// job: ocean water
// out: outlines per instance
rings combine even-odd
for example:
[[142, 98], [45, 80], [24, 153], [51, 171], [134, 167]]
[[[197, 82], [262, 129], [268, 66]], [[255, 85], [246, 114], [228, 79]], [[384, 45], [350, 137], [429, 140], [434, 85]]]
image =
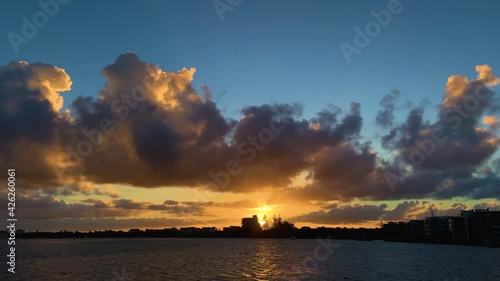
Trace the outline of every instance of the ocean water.
[[[462, 246], [382, 242], [377, 241], [323, 240], [233, 239], [65, 239], [58, 240], [34, 239], [32, 240], [17, 240], [17, 251], [16, 274], [3, 274], [0, 280], [72, 280], [114, 280], [119, 281], [152, 280], [320, 280], [427, 281], [500, 281], [500, 249]], [[5, 256], [2, 252], [2, 262], [5, 266]]]

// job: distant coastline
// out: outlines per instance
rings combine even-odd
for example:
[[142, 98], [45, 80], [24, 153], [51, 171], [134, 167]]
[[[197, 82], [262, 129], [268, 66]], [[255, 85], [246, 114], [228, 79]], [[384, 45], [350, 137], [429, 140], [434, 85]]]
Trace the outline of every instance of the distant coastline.
[[[260, 225], [257, 215], [247, 218], [242, 218], [241, 226], [230, 226], [219, 229], [215, 227], [204, 227], [200, 228], [194, 227], [151, 229], [142, 230], [137, 228], [126, 231], [117, 231], [111, 230], [82, 232], [76, 231], [42, 232], [29, 230], [28, 232], [18, 229], [15, 233], [15, 238], [70, 238], [74, 239], [97, 238], [270, 238], [293, 239], [310, 239], [323, 238], [357, 240], [366, 241], [381, 240], [391, 242], [403, 242], [464, 245], [500, 247], [500, 211], [491, 211], [487, 209], [477, 209], [460, 211], [460, 216], [436, 216], [428, 217], [423, 220], [413, 220], [406, 222], [390, 222], [381, 225], [381, 228], [371, 228], [321, 227], [313, 228], [305, 226], [297, 228], [292, 224], [275, 216], [269, 223], [266, 218], [264, 225]], [[0, 231], [0, 238], [7, 238], [12, 234], [7, 231]]]
[[[132, 229], [128, 231], [119, 231], [109, 230], [82, 232], [76, 231], [42, 232], [30, 232], [18, 231], [16, 238], [25, 239], [95, 239], [104, 238], [108, 239], [159, 238], [228, 238], [251, 239], [307, 239], [328, 238], [342, 240], [373, 241], [397, 242], [458, 245], [479, 246], [499, 247], [500, 245], [493, 243], [488, 245], [479, 241], [436, 241], [425, 239], [421, 239], [417, 240], [403, 235], [397, 237], [392, 233], [387, 231], [384, 227], [380, 228], [339, 228], [322, 227], [314, 228], [305, 227], [301, 228], [296, 228], [288, 235], [278, 235], [263, 231], [260, 235], [250, 236], [239, 233], [229, 233], [222, 230], [216, 230], [210, 233], [200, 231], [204, 228], [199, 228], [200, 232], [188, 234], [184, 231], [178, 228], [156, 229]], [[7, 239], [7, 231], [0, 231], [0, 239]], [[404, 223], [393, 223], [399, 225], [404, 225]]]

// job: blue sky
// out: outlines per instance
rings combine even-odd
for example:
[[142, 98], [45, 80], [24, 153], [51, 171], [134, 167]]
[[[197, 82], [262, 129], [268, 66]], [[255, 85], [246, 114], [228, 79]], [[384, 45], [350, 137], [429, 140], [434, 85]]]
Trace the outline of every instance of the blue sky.
[[[354, 45], [355, 27], [365, 29], [366, 24], [374, 20], [371, 11], [385, 10], [392, 0], [352, 1], [243, 0], [220, 18], [212, 0], [154, 1], [84, 1], [70, 0], [67, 4], [59, 5], [59, 11], [25, 44], [20, 44], [17, 54], [9, 41], [9, 34], [22, 35], [23, 16], [32, 22], [33, 16], [43, 10], [37, 0], [18, 1], [8, 0], [0, 3], [0, 35], [0, 65], [5, 65], [12, 61], [43, 62], [65, 69], [73, 82], [71, 91], [63, 93], [66, 107], [79, 95], [96, 97], [106, 81], [100, 74], [103, 67], [113, 63], [117, 57], [128, 51], [133, 51], [144, 61], [156, 64], [165, 71], [178, 71], [184, 68], [196, 67], [193, 86], [207, 85], [211, 90], [218, 109], [222, 109], [224, 117], [239, 119], [241, 109], [246, 106], [270, 103], [299, 103], [304, 105], [303, 117], [309, 119], [331, 103], [347, 111], [351, 102], [360, 102], [363, 120], [362, 141], [373, 141], [372, 146], [381, 158], [388, 156], [389, 150], [382, 149], [378, 139], [388, 131], [382, 131], [375, 125], [375, 116], [380, 109], [379, 101], [396, 88], [401, 94], [396, 113], [398, 122], [404, 121], [410, 108], [408, 101], [417, 104], [426, 99], [430, 102], [426, 109], [425, 119], [434, 121], [437, 113], [436, 106], [441, 103], [447, 79], [452, 75], [464, 75], [473, 80], [476, 76], [475, 66], [488, 64], [497, 76], [500, 71], [498, 28], [500, 24], [499, 1], [426, 1], [400, 0], [401, 13], [392, 15], [390, 23], [348, 62], [339, 47], [342, 42]], [[130, 190], [110, 179], [110, 195], [115, 187], [123, 198], [136, 198], [160, 204], [160, 199], [190, 200], [192, 194], [175, 189], [162, 189], [145, 192], [141, 189]], [[271, 192], [265, 191], [248, 197], [265, 210], [263, 204], [275, 204]], [[221, 201], [247, 199], [246, 194], [227, 193], [217, 199]], [[301, 212], [316, 210], [316, 206], [307, 205]], [[236, 222], [241, 217], [241, 213], [235, 213]], [[227, 4], [231, 0], [215, 0]], [[452, 151], [467, 152], [467, 148]], [[57, 0], [40, 0], [44, 3]], [[498, 150], [492, 158], [498, 158]]]
[[395, 88], [401, 90], [403, 100], [410, 99], [415, 102], [427, 97], [435, 104], [439, 102], [447, 77], [455, 73], [475, 77], [474, 66], [487, 63], [495, 70], [500, 67], [496, 54], [500, 40], [495, 34], [500, 23], [496, 7], [500, 7], [496, 1], [484, 1], [481, 5], [452, 1], [440, 1], [429, 6], [427, 1], [401, 1], [402, 13], [392, 16], [390, 24], [381, 31], [359, 55], [353, 55], [351, 63], [347, 63], [338, 45], [344, 41], [352, 45], [355, 26], [364, 27], [372, 18], [369, 11], [386, 9], [388, 1], [317, 1], [306, 4], [302, 1], [244, 1], [232, 11], [224, 13], [224, 21], [220, 20], [211, 1], [151, 1], [146, 5], [133, 1], [96, 1], [90, 6], [87, 1], [73, 1], [60, 6], [60, 10], [28, 43], [19, 45], [19, 54], [15, 53], [5, 35], [10, 32], [21, 34], [22, 17], [32, 18], [33, 14], [41, 9], [36, 1], [4, 1], [0, 14], [4, 23], [0, 28], [2, 35], [0, 61], [4, 64], [12, 60], [41, 61], [65, 68], [74, 81], [72, 93], [65, 94], [67, 104], [77, 95], [96, 95], [104, 82], [99, 73], [103, 66], [112, 62], [121, 52], [134, 51], [145, 61], [155, 63], [165, 70], [175, 71], [185, 67], [196, 67], [195, 85], [204, 84], [209, 85], [220, 108], [227, 108], [226, 116], [237, 116], [237, 110], [246, 105], [273, 102], [302, 102], [306, 107], [304, 113], [310, 116], [330, 102], [346, 109], [351, 101], [361, 101], [364, 115], [373, 117], [381, 97]]
[[[185, 67], [197, 69], [193, 84], [197, 86], [204, 84], [210, 88], [215, 100], [225, 116], [238, 119], [242, 107], [267, 103], [300, 103], [304, 105], [304, 118], [310, 118], [331, 103], [347, 111], [352, 101], [361, 102], [364, 121], [363, 134], [368, 140], [377, 134], [374, 118], [379, 108], [379, 100], [394, 89], [401, 90], [400, 106], [396, 113], [397, 120], [403, 121], [408, 111], [407, 101], [417, 104], [425, 98], [432, 102], [426, 109], [426, 118], [433, 120], [437, 113], [434, 106], [440, 103], [447, 78], [452, 75], [459, 74], [472, 78], [476, 75], [474, 65], [489, 64], [493, 70], [500, 69], [500, 62], [495, 55], [500, 45], [500, 40], [496, 35], [500, 20], [495, 8], [500, 6], [496, 1], [484, 1], [482, 5], [453, 1], [439, 1], [431, 6], [425, 1], [400, 1], [402, 12], [392, 16], [389, 25], [381, 30], [360, 53], [352, 55], [351, 62], [347, 62], [339, 46], [342, 41], [353, 45], [356, 25], [363, 30], [368, 22], [374, 20], [370, 12], [386, 9], [389, 1], [315, 1], [307, 4], [302, 1], [243, 1], [231, 11], [223, 13], [223, 21], [219, 16], [212, 1], [150, 1], [145, 5], [136, 1], [112, 1], [104, 2], [72, 1], [60, 6], [58, 13], [48, 21], [28, 43], [19, 45], [19, 53], [15, 53], [6, 35], [0, 43], [3, 50], [0, 60], [2, 64], [12, 61], [45, 62], [65, 69], [73, 81], [72, 91], [64, 94], [66, 108], [77, 95], [97, 96], [105, 81], [100, 75], [101, 69], [126, 51], [134, 51], [145, 61], [159, 65], [164, 70], [177, 71]], [[11, 32], [21, 35], [22, 16], [32, 20], [34, 14], [42, 9], [36, 1], [6, 1], [0, 14], [5, 23], [0, 28], [1, 35]], [[379, 142], [374, 141], [375, 148], [381, 153]]]

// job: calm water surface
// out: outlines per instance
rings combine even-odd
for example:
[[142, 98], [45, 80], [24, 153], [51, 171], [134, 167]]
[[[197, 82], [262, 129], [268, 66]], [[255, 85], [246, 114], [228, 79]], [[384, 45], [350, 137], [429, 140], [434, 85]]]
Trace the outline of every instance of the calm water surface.
[[36, 240], [18, 240], [16, 252], [18, 256], [15, 276], [10, 275], [0, 280], [112, 280], [121, 281], [144, 280], [376, 280], [407, 281], [425, 280], [472, 281], [500, 281], [500, 249], [461, 246], [359, 241], [333, 240], [329, 243], [339, 244], [339, 248], [330, 248], [330, 253], [324, 249], [317, 240], [233, 239], [100, 239], [56, 240], [38, 239]]

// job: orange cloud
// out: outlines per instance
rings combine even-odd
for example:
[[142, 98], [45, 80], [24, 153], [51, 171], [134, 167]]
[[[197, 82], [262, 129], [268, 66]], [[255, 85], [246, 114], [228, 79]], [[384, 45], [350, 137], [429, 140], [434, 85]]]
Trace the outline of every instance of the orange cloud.
[[482, 120], [485, 125], [491, 125], [496, 124], [500, 122], [500, 118], [499, 118], [495, 116], [484, 116]]
[[478, 82], [487, 87], [499, 85], [500, 79], [493, 74], [491, 67], [487, 65], [479, 65], [475, 67], [477, 74], [476, 80], [470, 81], [467, 77], [460, 75], [454, 75], [449, 77], [446, 85], [445, 92], [444, 106], [449, 107], [453, 106], [457, 100], [467, 94], [472, 94], [474, 94], [474, 91], [471, 93], [468, 90], [472, 87], [476, 87], [478, 86], [472, 83]]

